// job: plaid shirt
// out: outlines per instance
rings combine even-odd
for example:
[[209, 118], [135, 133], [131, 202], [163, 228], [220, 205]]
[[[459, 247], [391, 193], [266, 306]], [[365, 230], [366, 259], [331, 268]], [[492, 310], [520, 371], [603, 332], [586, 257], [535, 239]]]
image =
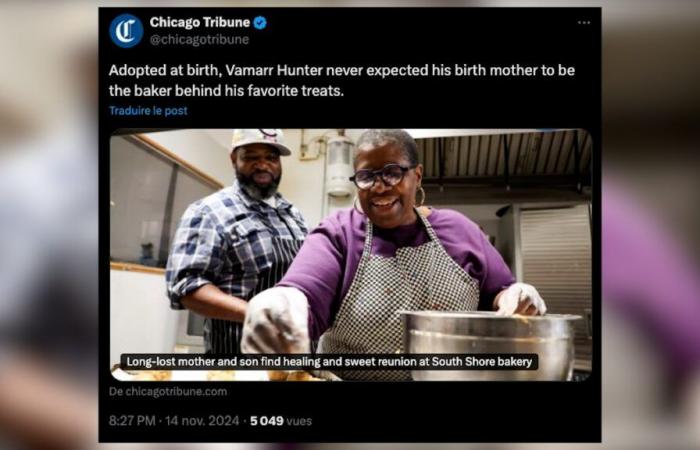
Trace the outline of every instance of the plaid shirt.
[[278, 193], [275, 196], [277, 203], [276, 209], [265, 202], [255, 200], [242, 190], [236, 180], [233, 185], [195, 202], [188, 207], [179, 224], [168, 260], [166, 271], [167, 292], [173, 309], [184, 309], [179, 299], [209, 282], [225, 292], [240, 298], [247, 299], [258, 283], [258, 274], [271, 267], [276, 259], [271, 242], [272, 237], [302, 241], [308, 233], [308, 229], [300, 212]]

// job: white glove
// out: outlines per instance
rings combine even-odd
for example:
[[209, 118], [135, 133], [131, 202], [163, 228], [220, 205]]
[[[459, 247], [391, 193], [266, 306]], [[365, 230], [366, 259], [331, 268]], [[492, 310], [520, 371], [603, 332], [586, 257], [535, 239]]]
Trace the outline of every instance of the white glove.
[[497, 315], [504, 315], [520, 314], [524, 315], [544, 315], [547, 309], [545, 303], [534, 286], [524, 283], [515, 283], [499, 294]]
[[243, 325], [243, 331], [241, 347], [243, 353], [310, 353], [310, 342], [308, 332], [308, 302], [306, 297], [299, 289], [288, 287], [275, 287], [266, 290], [253, 297], [249, 302]]

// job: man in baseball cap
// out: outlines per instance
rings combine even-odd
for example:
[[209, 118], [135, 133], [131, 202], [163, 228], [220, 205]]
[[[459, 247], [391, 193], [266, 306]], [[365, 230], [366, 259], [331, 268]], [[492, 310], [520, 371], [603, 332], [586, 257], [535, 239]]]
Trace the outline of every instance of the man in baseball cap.
[[[231, 150], [231, 159], [235, 169], [238, 181], [243, 189], [254, 198], [258, 200], [272, 199], [278, 188], [281, 177], [281, 169], [280, 156], [288, 156], [292, 153], [282, 142], [283, 135], [280, 129], [236, 129], [233, 134]], [[268, 164], [261, 164], [264, 160]]]
[[166, 271], [166, 280], [171, 307], [175, 309], [187, 308], [205, 317], [204, 330], [205, 350], [209, 353], [240, 353], [241, 324], [245, 316], [248, 300], [258, 293], [275, 285], [285, 273], [308, 233], [308, 229], [300, 212], [278, 192], [282, 171], [280, 156], [290, 156], [292, 151], [282, 141], [283, 135], [280, 129], [236, 129], [233, 134], [230, 157], [237, 177], [232, 185], [190, 205], [183, 216], [175, 236]]

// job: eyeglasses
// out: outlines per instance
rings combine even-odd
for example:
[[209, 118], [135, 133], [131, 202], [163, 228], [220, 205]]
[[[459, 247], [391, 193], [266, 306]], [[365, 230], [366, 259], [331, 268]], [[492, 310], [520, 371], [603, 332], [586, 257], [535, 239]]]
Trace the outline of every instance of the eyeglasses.
[[377, 176], [380, 176], [385, 185], [389, 187], [395, 186], [401, 182], [406, 172], [416, 167], [417, 166], [405, 167], [398, 164], [388, 164], [381, 169], [372, 171], [367, 169], [358, 170], [349, 180], [355, 183], [358, 189], [365, 190], [371, 189], [374, 186]]

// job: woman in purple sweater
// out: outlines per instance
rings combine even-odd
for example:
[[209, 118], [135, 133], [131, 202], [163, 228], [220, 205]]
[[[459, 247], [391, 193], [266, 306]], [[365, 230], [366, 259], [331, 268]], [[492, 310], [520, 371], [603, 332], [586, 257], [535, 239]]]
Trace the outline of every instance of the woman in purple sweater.
[[434, 309], [456, 311], [495, 310], [502, 314], [545, 314], [546, 306], [534, 287], [515, 281], [507, 265], [476, 224], [455, 211], [423, 208], [422, 166], [418, 164], [416, 142], [403, 130], [368, 130], [359, 138], [355, 160], [355, 175], [350, 179], [356, 183], [361, 211], [357, 208], [341, 211], [327, 218], [309, 235], [289, 269], [277, 286], [261, 293], [250, 301], [244, 324], [242, 349], [250, 353], [278, 353], [309, 352], [309, 341], [319, 339], [318, 353], [393, 353], [402, 351], [401, 319], [397, 311]]

